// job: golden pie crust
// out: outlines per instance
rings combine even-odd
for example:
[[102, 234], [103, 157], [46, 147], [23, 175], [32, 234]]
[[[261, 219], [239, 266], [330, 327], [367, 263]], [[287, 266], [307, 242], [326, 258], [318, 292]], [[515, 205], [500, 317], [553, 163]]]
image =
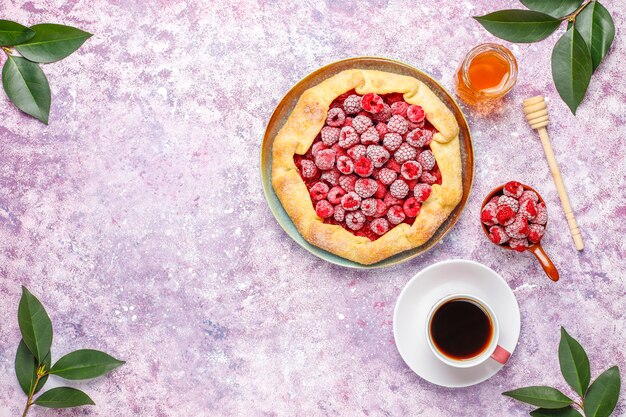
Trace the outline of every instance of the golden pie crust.
[[[375, 263], [406, 250], [418, 247], [428, 241], [461, 200], [463, 195], [462, 172], [458, 124], [453, 114], [428, 86], [413, 77], [380, 71], [355, 69], [343, 71], [307, 90], [303, 93], [284, 125], [274, 139], [272, 153], [272, 184], [284, 208], [303, 237], [312, 244], [332, 253], [355, 262], [367, 265]], [[365, 236], [356, 236], [341, 226], [324, 223], [323, 219], [317, 216], [307, 188], [294, 162], [294, 154], [305, 154], [324, 125], [330, 104], [340, 95], [353, 89], [360, 95], [371, 93], [383, 94], [402, 93], [407, 103], [421, 106], [429, 122], [438, 130], [430, 144], [442, 177], [442, 184], [433, 184], [431, 196], [422, 204], [420, 212], [412, 225], [401, 223], [373, 242]]]

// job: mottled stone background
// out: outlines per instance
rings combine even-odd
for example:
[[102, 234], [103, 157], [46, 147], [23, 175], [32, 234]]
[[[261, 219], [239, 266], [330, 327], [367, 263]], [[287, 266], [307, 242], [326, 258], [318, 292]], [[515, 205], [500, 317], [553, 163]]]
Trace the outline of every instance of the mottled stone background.
[[[25, 400], [14, 376], [13, 356], [20, 337], [16, 317], [21, 285], [25, 285], [45, 303], [55, 326], [54, 359], [78, 347], [101, 348], [128, 363], [105, 378], [73, 384], [90, 394], [98, 406], [60, 412], [34, 408], [31, 416], [384, 416], [525, 416], [530, 408], [499, 395], [502, 391], [530, 384], [554, 384], [570, 392], [560, 376], [556, 353], [562, 324], [588, 349], [594, 377], [614, 363], [626, 370], [625, 222], [626, 204], [624, 40], [619, 34], [608, 57], [593, 78], [586, 100], [574, 117], [556, 95], [550, 76], [550, 53], [559, 33], [536, 45], [509, 45], [520, 61], [519, 83], [500, 109], [487, 118], [466, 109], [474, 137], [476, 167], [474, 187], [464, 216], [437, 248], [401, 266], [365, 273], [324, 263], [296, 245], [277, 224], [265, 203], [259, 179], [259, 153], [264, 127], [277, 103], [295, 82], [318, 67], [343, 57], [377, 55], [400, 59], [428, 72], [448, 87], [464, 53], [478, 43], [495, 40], [469, 16], [521, 5], [516, 1], [260, 1], [256, 2], [55, 0], [23, 2], [0, 0], [0, 17], [28, 24], [55, 22], [78, 26], [95, 34], [76, 54], [61, 62], [44, 66], [54, 93], [49, 127], [18, 112], [0, 92], [0, 417], [19, 416]], [[473, 259], [492, 267], [506, 278], [519, 300], [523, 318], [520, 343], [508, 367], [479, 386], [456, 390], [439, 388], [420, 379], [405, 366], [392, 341], [392, 314], [396, 297], [409, 278], [429, 264], [451, 258]], [[492, 187], [513, 178], [537, 187], [548, 202], [550, 221], [544, 244], [562, 273], [560, 283], [549, 282], [531, 255], [506, 252], [487, 242], [477, 221], [480, 201]], [[585, 252], [575, 251], [539, 141], [523, 119], [521, 99], [542, 92], [550, 98], [552, 140], [586, 243]], [[603, 0], [623, 33], [626, 16], [621, 0]], [[624, 398], [614, 415], [626, 415]], [[64, 383], [51, 377], [50, 386]]]

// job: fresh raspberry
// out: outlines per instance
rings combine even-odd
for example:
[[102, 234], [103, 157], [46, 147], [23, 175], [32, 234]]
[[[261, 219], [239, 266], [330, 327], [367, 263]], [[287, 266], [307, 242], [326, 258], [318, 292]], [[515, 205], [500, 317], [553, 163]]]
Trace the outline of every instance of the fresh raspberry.
[[397, 197], [395, 198], [403, 199], [407, 195], [409, 191], [409, 187], [407, 183], [401, 179], [397, 179], [397, 180], [393, 182], [390, 186], [389, 190], [392, 196]]
[[360, 230], [364, 226], [366, 219], [365, 215], [361, 211], [349, 212], [345, 217], [346, 226], [353, 230]]
[[362, 135], [361, 133], [361, 142], [363, 145], [374, 144], [378, 143], [380, 141], [380, 137], [378, 132], [375, 127], [372, 126], [367, 129]]
[[526, 238], [529, 232], [528, 225], [528, 220], [523, 216], [519, 215], [515, 217], [513, 222], [505, 227], [505, 231], [511, 238], [516, 239]]
[[339, 180], [339, 184], [341, 188], [347, 192], [351, 192], [354, 191], [355, 183], [358, 178], [357, 176], [352, 174], [353, 175], [342, 175]]
[[528, 226], [529, 231], [528, 236], [528, 240], [533, 243], [537, 243], [541, 240], [545, 230], [545, 227], [541, 225], [536, 224], [532, 224]]
[[501, 226], [495, 225], [489, 228], [489, 237], [491, 241], [497, 244], [502, 244], [506, 243], [510, 239], [508, 235], [506, 234], [504, 228]]
[[378, 113], [374, 114], [372, 116], [375, 121], [380, 122], [387, 123], [392, 116], [392, 112], [390, 107], [389, 105], [385, 103], [382, 110]]
[[402, 206], [400, 205], [395, 205], [391, 207], [390, 207], [387, 213], [387, 218], [391, 224], [396, 225], [404, 221], [406, 217]]
[[433, 185], [433, 184], [437, 183], [438, 179], [437, 176], [432, 173], [428, 171], [423, 170], [422, 174], [420, 177], [419, 181], [422, 183]]
[[421, 176], [422, 172], [422, 168], [421, 164], [415, 161], [407, 161], [402, 165], [401, 170], [401, 175], [407, 180], [416, 180]]
[[376, 212], [374, 216], [376, 218], [384, 216], [386, 213], [388, 208], [384, 201], [382, 199], [378, 198], [376, 200]]
[[365, 198], [361, 203], [361, 209], [362, 213], [366, 216], [371, 217], [375, 216], [376, 212], [377, 205], [376, 201], [378, 201], [374, 198]]
[[318, 152], [321, 150], [325, 150], [329, 148], [322, 142], [320, 141], [316, 142], [311, 146], [311, 154], [314, 158]]
[[337, 160], [336, 165], [337, 163], [337, 169], [343, 174], [351, 174], [354, 170], [354, 163], [352, 159], [350, 157], [346, 156], [340, 156]]
[[430, 144], [433, 136], [433, 132], [429, 130], [417, 128], [408, 133], [406, 137], [406, 141], [411, 145], [418, 148], [424, 147]]
[[406, 117], [407, 111], [409, 104], [404, 101], [400, 101], [392, 103], [390, 107], [393, 115], [398, 115], [404, 117]]
[[330, 105], [335, 107], [338, 106], [342, 106], [344, 101], [347, 97], [351, 95], [351, 92], [345, 92], [338, 96]]
[[340, 130], [339, 141], [339, 145], [343, 148], [350, 148], [355, 145], [359, 143], [360, 139], [359, 136], [354, 128], [350, 126], [345, 126]]
[[411, 122], [411, 121], [407, 119], [408, 121], [409, 126], [409, 130], [414, 130], [419, 128], [423, 128], [425, 126], [425, 122], [424, 121], [417, 123]]
[[407, 112], [407, 117], [411, 122], [416, 123], [420, 123], [424, 121], [425, 117], [425, 113], [422, 107], [417, 105], [412, 105], [408, 107]]
[[324, 219], [333, 216], [334, 212], [334, 208], [333, 205], [326, 200], [320, 200], [322, 201], [318, 201], [315, 207], [316, 214], [320, 217]]
[[371, 175], [373, 171], [374, 166], [372, 162], [368, 157], [362, 156], [355, 161], [355, 173], [362, 177], [367, 177]]
[[367, 148], [367, 157], [373, 161], [374, 167], [379, 168], [381, 167], [389, 160], [390, 156], [389, 152], [384, 147], [377, 145], [369, 145]]
[[390, 192], [389, 192], [385, 195], [383, 200], [387, 207], [389, 207], [397, 205], [402, 205], [404, 201], [402, 199], [394, 197]]
[[334, 215], [333, 217], [335, 221], [339, 222], [343, 222], [345, 218], [345, 209], [340, 205], [335, 205], [334, 208]]
[[538, 196], [534, 191], [530, 190], [524, 190], [521, 196], [520, 196], [518, 200], [521, 205], [525, 200], [533, 200], [536, 204], [539, 200]]
[[327, 115], [326, 122], [327, 126], [337, 127], [342, 126], [345, 120], [345, 113], [340, 107], [336, 107], [329, 110]]
[[375, 114], [381, 112], [385, 103], [381, 97], [374, 93], [366, 93], [361, 99], [361, 105], [362, 109], [370, 113]]
[[361, 157], [366, 155], [367, 154], [367, 150], [366, 146], [359, 144], [350, 148], [347, 152], [348, 156], [352, 158], [355, 161]]
[[333, 186], [328, 192], [327, 198], [329, 202], [335, 205], [340, 204], [341, 200], [341, 198], [347, 193], [344, 189], [339, 186]]
[[397, 150], [402, 144], [403, 139], [401, 135], [397, 133], [387, 133], [383, 138], [383, 144], [388, 150], [392, 151], [392, 152]]
[[340, 129], [336, 127], [326, 126], [321, 129], [320, 135], [321, 133], [321, 140], [326, 146], [331, 146], [337, 142], [339, 138]]
[[421, 208], [421, 204], [418, 202], [416, 198], [412, 197], [410, 197], [404, 202], [403, 207], [404, 212], [407, 217], [416, 217], [419, 213]]
[[338, 158], [341, 156], [345, 156], [346, 154], [346, 150], [343, 148], [337, 143], [330, 147], [330, 149], [334, 150], [336, 154], [337, 159]]
[[509, 246], [513, 249], [519, 252], [524, 252], [529, 245], [529, 244], [526, 238], [517, 239], [513, 238], [509, 241]]
[[401, 164], [410, 160], [415, 160], [417, 155], [416, 149], [407, 143], [402, 143], [399, 148], [395, 151], [394, 156], [395, 161]]
[[344, 100], [343, 104], [343, 108], [346, 114], [350, 115], [359, 113], [362, 110], [361, 105], [361, 97], [354, 94], [349, 96]]
[[490, 202], [483, 207], [481, 214], [481, 222], [488, 226], [492, 226], [498, 223], [496, 216], [497, 210], [497, 204]]
[[421, 203], [425, 202], [429, 197], [432, 191], [432, 189], [431, 185], [421, 183], [423, 184], [418, 184], [413, 188], [414, 195], [417, 201]]
[[355, 192], [349, 192], [343, 196], [341, 200], [341, 204], [344, 209], [348, 211], [352, 211], [358, 209], [362, 200], [360, 196]]
[[321, 170], [329, 170], [333, 168], [335, 164], [336, 154], [332, 149], [327, 149], [325, 150], [321, 150], [317, 152], [314, 159], [315, 161], [315, 165]]
[[363, 198], [367, 198], [373, 196], [377, 190], [378, 186], [376, 180], [369, 178], [358, 178], [355, 184], [355, 192]]
[[525, 216], [528, 220], [532, 221], [535, 217], [537, 214], [537, 203], [536, 203], [530, 199], [525, 200], [519, 204], [519, 208], [518, 213], [519, 213]]
[[399, 174], [400, 174], [401, 170], [401, 165], [394, 160], [395, 159], [390, 159], [385, 166], [386, 168], [390, 169]]
[[323, 180], [329, 183], [330, 185], [335, 186], [338, 184], [339, 178], [341, 174], [338, 170], [334, 169], [322, 173], [321, 178], [321, 180]]
[[394, 182], [397, 178], [398, 174], [394, 171], [388, 168], [382, 168], [379, 173], [379, 181], [386, 185], [389, 185]]
[[533, 223], [539, 224], [540, 225], [544, 225], [547, 223], [548, 217], [547, 209], [544, 203], [542, 202], [541, 202], [537, 204], [537, 213], [534, 219], [533, 218]]
[[505, 205], [510, 206], [513, 211], [513, 212], [517, 213], [519, 209], [519, 204], [517, 200], [515, 198], [504, 195], [503, 195], [499, 197], [498, 204], [499, 207]]
[[429, 171], [433, 169], [436, 163], [434, 155], [431, 150], [426, 150], [422, 152], [421, 152], [417, 160], [420, 164], [424, 170]]
[[514, 222], [515, 218], [515, 213], [509, 205], [503, 205], [497, 207], [496, 211], [496, 215], [497, 223], [504, 225], [509, 225]]
[[489, 203], [495, 203], [497, 206], [497, 204], [499, 200], [499, 196], [497, 195], [495, 196], [493, 196], [489, 201]]
[[367, 129], [373, 126], [373, 122], [372, 121], [369, 117], [362, 115], [357, 115], [352, 121], [352, 127], [360, 134], [364, 133]]
[[383, 137], [388, 133], [388, 129], [386, 123], [384, 123], [380, 122], [382, 123], [377, 123], [375, 127], [379, 135], [379, 139], [381, 137], [385, 138]]
[[384, 235], [389, 229], [389, 222], [384, 218], [379, 218], [374, 220], [370, 223], [370, 227], [372, 231], [376, 234], [380, 236]]
[[317, 168], [314, 162], [310, 160], [304, 158], [301, 162], [301, 172], [303, 177], [306, 178], [314, 178], [317, 173]]
[[310, 195], [313, 200], [314, 201], [318, 201], [326, 199], [327, 196], [329, 191], [329, 186], [326, 184], [322, 182], [317, 182], [311, 187], [309, 191]]
[[404, 117], [397, 115], [393, 115], [387, 123], [388, 130], [391, 132], [396, 133], [403, 135], [408, 131], [408, 123]]
[[381, 199], [386, 195], [387, 191], [387, 186], [381, 182], [379, 181], [377, 181], [377, 189], [374, 195], [374, 197]]
[[503, 187], [503, 191], [504, 195], [514, 198], [520, 198], [524, 190], [522, 185], [519, 182], [515, 181], [511, 181], [506, 183]]
[[392, 93], [385, 95], [384, 99], [384, 101], [390, 105], [396, 102], [404, 100], [404, 97], [403, 93]]

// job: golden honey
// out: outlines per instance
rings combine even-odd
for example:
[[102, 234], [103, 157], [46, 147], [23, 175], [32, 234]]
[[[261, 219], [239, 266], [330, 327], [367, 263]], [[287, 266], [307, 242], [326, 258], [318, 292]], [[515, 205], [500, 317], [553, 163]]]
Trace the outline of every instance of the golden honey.
[[467, 55], [459, 67], [456, 80], [457, 94], [463, 101], [471, 105], [489, 102], [502, 97], [508, 93], [515, 84], [517, 79], [517, 62], [511, 51], [499, 44], [482, 44], [472, 49]]

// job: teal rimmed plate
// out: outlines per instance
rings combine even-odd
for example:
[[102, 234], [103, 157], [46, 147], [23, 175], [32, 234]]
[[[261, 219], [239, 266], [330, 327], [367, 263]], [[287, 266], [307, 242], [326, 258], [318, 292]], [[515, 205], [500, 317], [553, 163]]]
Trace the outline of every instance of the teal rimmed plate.
[[[260, 165], [263, 190], [270, 209], [280, 225], [290, 237], [306, 250], [324, 260], [340, 266], [362, 269], [371, 269], [395, 265], [409, 260], [430, 249], [448, 233], [457, 221], [466, 205], [472, 185], [474, 170], [474, 158], [472, 142], [468, 124], [458, 105], [449, 93], [429, 75], [404, 63], [384, 58], [370, 57], [356, 57], [335, 62], [320, 68], [299, 81], [283, 98], [269, 120], [263, 140]], [[301, 95], [305, 90], [342, 71], [355, 68], [384, 71], [412, 76], [426, 84], [452, 111], [455, 115], [460, 127], [460, 141], [463, 172], [463, 197], [460, 203], [432, 237], [423, 245], [403, 252], [371, 265], [363, 265], [338, 256], [312, 245], [303, 238], [284, 209], [271, 184], [272, 148], [274, 138], [292, 111]]]

